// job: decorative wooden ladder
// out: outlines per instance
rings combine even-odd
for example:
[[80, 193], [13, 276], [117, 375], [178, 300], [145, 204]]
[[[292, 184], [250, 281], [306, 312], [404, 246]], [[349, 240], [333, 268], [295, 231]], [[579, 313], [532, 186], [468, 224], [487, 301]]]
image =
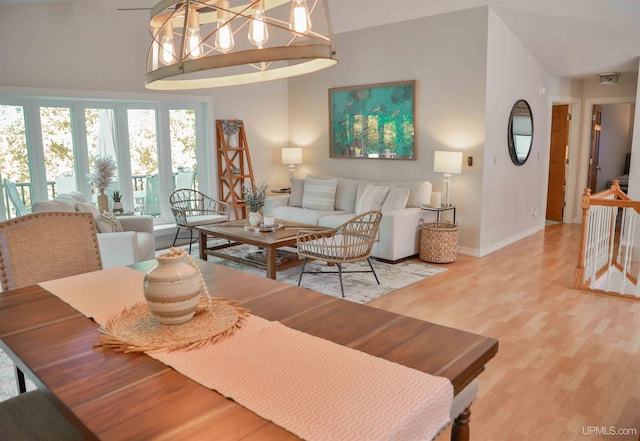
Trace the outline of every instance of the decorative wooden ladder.
[[217, 120], [216, 124], [219, 195], [220, 200], [228, 203], [236, 219], [246, 219], [246, 205], [243, 195], [243, 186], [247, 180], [253, 187], [255, 183], [244, 125], [241, 120]]

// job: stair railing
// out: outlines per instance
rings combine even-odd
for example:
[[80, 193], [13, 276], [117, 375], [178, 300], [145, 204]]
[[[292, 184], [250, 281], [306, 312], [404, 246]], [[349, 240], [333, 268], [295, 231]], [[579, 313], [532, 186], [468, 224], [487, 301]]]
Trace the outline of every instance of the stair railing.
[[589, 188], [585, 189], [581, 204], [583, 211], [582, 224], [583, 228], [578, 263], [576, 270], [576, 289], [618, 294], [623, 296], [636, 298], [640, 297], [640, 286], [637, 281], [640, 277], [640, 255], [635, 249], [636, 234], [640, 240], [640, 234], [636, 230], [640, 225], [640, 201], [633, 201], [621, 190], [616, 179], [610, 189], [592, 195]]

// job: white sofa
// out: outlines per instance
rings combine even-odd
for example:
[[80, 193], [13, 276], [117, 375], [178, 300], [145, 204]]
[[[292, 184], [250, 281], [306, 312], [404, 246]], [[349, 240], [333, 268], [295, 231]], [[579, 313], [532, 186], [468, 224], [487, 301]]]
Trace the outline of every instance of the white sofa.
[[[102, 260], [103, 268], [108, 268], [130, 264], [155, 258], [155, 245], [153, 227], [153, 218], [149, 216], [118, 216], [117, 219], [121, 224], [124, 231], [112, 232], [105, 223], [97, 220], [96, 224], [98, 232], [97, 236]], [[96, 218], [99, 214], [98, 209], [86, 200], [83, 194], [76, 191], [56, 196], [53, 200], [37, 202], [33, 204], [32, 212], [67, 212], [84, 211], [92, 212]]]
[[[426, 222], [435, 222], [436, 218], [435, 212], [420, 209], [423, 204], [430, 204], [432, 189], [431, 183], [427, 181], [403, 182], [377, 182], [327, 176], [309, 175], [304, 179], [292, 179], [291, 195], [280, 195], [267, 197], [263, 210], [265, 214], [272, 214], [278, 219], [330, 227], [339, 226], [358, 213], [372, 209], [380, 209], [383, 213], [378, 238], [372, 250], [372, 256], [383, 260], [394, 261], [414, 255], [419, 252], [419, 223], [421, 218]], [[333, 204], [322, 198], [331, 192], [331, 182], [335, 182], [334, 199]], [[319, 181], [331, 181], [323, 184]]]

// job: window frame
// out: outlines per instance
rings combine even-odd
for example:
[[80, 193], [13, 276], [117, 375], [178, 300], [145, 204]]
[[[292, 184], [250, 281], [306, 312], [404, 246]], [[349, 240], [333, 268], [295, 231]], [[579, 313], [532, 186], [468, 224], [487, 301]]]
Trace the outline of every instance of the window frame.
[[[161, 184], [161, 214], [153, 220], [155, 224], [166, 224], [175, 222], [168, 203], [169, 196], [173, 190], [173, 177], [171, 167], [171, 154], [169, 118], [169, 110], [193, 110], [195, 114], [196, 158], [198, 166], [198, 188], [208, 194], [217, 194], [217, 180], [212, 178], [216, 169], [214, 150], [212, 144], [214, 121], [212, 116], [213, 100], [211, 96], [182, 96], [158, 94], [126, 94], [103, 92], [65, 91], [45, 91], [20, 88], [0, 88], [0, 105], [15, 105], [24, 107], [27, 152], [29, 165], [32, 202], [47, 200], [48, 195], [40, 117], [40, 107], [65, 107], [70, 109], [75, 174], [77, 189], [89, 198], [92, 189], [87, 179], [77, 178], [89, 174], [89, 163], [85, 119], [85, 109], [112, 109], [114, 113], [114, 125], [116, 133], [116, 153], [118, 164], [118, 175], [123, 182], [132, 180], [130, 157], [127, 109], [153, 109], [156, 113], [156, 139], [158, 151], [158, 174]], [[122, 191], [125, 211], [134, 211], [132, 186], [123, 186]], [[2, 221], [7, 217], [3, 199], [0, 204]]]

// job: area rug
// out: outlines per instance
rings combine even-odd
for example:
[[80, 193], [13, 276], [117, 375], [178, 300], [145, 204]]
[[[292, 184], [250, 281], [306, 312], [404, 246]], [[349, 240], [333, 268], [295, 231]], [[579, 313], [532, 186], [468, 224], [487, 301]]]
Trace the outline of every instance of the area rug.
[[[407, 286], [437, 274], [444, 272], [446, 268], [437, 267], [420, 262], [405, 261], [394, 264], [386, 263], [371, 259], [373, 265], [381, 285], [377, 284], [374, 276], [371, 272], [361, 273], [343, 273], [343, 279], [345, 299], [354, 302], [363, 304], [397, 289]], [[325, 262], [314, 261], [307, 264], [306, 271], [322, 271], [326, 274], [304, 274], [300, 286], [306, 288], [336, 297], [341, 297], [339, 277], [337, 273], [330, 273], [338, 270], [335, 266], [328, 266]], [[249, 245], [241, 245], [224, 249], [224, 252], [256, 261], [261, 260], [256, 254], [261, 252], [257, 247]], [[209, 256], [209, 261], [231, 267], [246, 272], [266, 277], [266, 271], [213, 256]], [[292, 285], [297, 285], [300, 273], [301, 265], [277, 272], [277, 280]], [[368, 264], [364, 262], [343, 265], [343, 271], [370, 271]], [[289, 259], [291, 253], [295, 255], [295, 250], [284, 248], [280, 257]], [[194, 244], [191, 255], [197, 257], [199, 253], [198, 246]]]

